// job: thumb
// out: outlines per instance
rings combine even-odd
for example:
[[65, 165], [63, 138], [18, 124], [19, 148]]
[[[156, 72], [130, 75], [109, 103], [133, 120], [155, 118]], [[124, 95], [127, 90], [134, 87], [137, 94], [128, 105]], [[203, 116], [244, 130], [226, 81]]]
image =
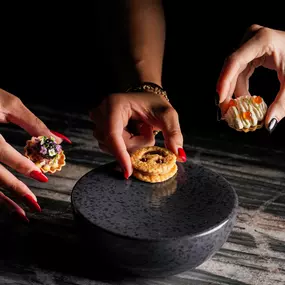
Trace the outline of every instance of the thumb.
[[284, 118], [285, 114], [285, 85], [283, 82], [282, 85], [274, 101], [268, 109], [268, 110], [265, 121], [265, 125], [270, 134], [271, 133], [274, 132], [273, 131], [277, 126], [280, 121]]

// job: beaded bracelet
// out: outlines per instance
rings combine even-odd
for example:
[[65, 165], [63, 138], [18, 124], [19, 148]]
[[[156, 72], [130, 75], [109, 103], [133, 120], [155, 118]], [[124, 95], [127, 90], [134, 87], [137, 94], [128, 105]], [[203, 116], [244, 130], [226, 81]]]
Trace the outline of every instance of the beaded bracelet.
[[[132, 87], [128, 88], [126, 92], [148, 92], [153, 93], [157, 95], [161, 95], [162, 96], [169, 102], [169, 97], [168, 99], [167, 93], [163, 88], [156, 84], [151, 82], [143, 82], [143, 83], [136, 87]], [[157, 135], [160, 131], [155, 130], [153, 131], [154, 135]]]
[[163, 88], [156, 84], [151, 82], [143, 82], [142, 84], [136, 87], [131, 87], [125, 92], [151, 92], [156, 94], [159, 95], [163, 96], [168, 102], [169, 100], [167, 93]]

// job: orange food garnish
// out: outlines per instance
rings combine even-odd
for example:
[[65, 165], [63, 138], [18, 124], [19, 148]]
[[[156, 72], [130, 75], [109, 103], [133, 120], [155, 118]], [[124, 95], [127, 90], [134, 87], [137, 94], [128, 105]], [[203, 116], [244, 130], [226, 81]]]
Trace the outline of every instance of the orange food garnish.
[[236, 106], [237, 104], [235, 100], [231, 99], [229, 103], [229, 107]]
[[259, 96], [257, 96], [253, 99], [255, 103], [260, 104], [262, 103], [262, 98]]
[[248, 112], [243, 112], [242, 115], [244, 119], [250, 120], [252, 115], [250, 111], [246, 111]]

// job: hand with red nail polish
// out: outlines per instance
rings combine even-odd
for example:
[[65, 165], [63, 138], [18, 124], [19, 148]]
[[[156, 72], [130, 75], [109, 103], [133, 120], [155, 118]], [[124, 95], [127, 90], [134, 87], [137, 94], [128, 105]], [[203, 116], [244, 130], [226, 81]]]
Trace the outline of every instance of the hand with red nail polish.
[[[36, 197], [30, 189], [20, 180], [13, 174], [13, 171], [17, 172], [40, 182], [47, 182], [48, 179], [33, 162], [24, 156], [8, 143], [0, 133], [0, 184], [9, 191], [13, 192], [14, 196], [18, 197], [20, 201], [24, 203], [29, 210], [39, 212], [41, 209]], [[42, 121], [31, 112], [22, 102], [19, 98], [1, 89], [0, 90], [0, 123], [12, 123], [17, 125], [27, 131], [32, 136], [38, 136], [42, 135], [55, 137], [55, 138], [59, 144], [63, 140], [70, 142], [66, 137], [57, 133], [53, 134]], [[23, 220], [27, 221], [25, 211], [13, 201], [1, 192], [0, 197], [2, 202], [7, 205], [9, 209], [13, 211], [16, 216]], [[9, 167], [13, 170], [9, 171], [5, 166]]]
[[7, 211], [13, 219], [17, 221], [18, 222], [28, 223], [29, 221], [24, 210], [12, 200], [8, 197], [2, 192], [0, 190], [0, 204], [1, 210]]
[[123, 170], [125, 178], [129, 177], [132, 173], [132, 167], [130, 159], [130, 153], [136, 149], [141, 147], [154, 145], [155, 141], [154, 130], [161, 130], [164, 137], [165, 146], [176, 154], [179, 160], [183, 162], [186, 160], [186, 155], [182, 148], [183, 144], [183, 137], [181, 131], [177, 112], [169, 102], [162, 96], [148, 92], [143, 93], [126, 93], [112, 94], [105, 98], [101, 104], [93, 110], [91, 117], [94, 123], [94, 137], [98, 140], [99, 146], [102, 150], [114, 155], [117, 160], [120, 164]]
[[[24, 175], [40, 182], [47, 182], [48, 178], [36, 167], [34, 163], [25, 157], [15, 149], [11, 145], [6, 142], [2, 135], [0, 135], [0, 161], [4, 164], [10, 167], [14, 170]], [[35, 211], [40, 211], [40, 207], [37, 202], [37, 198], [27, 186], [9, 171], [2, 165], [0, 165], [0, 180], [2, 185], [8, 190], [13, 191], [13, 195], [14, 194], [19, 197], [20, 200], [25, 203], [30, 210]]]
[[62, 134], [59, 133], [55, 131], [51, 131], [52, 134], [56, 137], [61, 139], [66, 142], [70, 144], [72, 143], [71, 140]]

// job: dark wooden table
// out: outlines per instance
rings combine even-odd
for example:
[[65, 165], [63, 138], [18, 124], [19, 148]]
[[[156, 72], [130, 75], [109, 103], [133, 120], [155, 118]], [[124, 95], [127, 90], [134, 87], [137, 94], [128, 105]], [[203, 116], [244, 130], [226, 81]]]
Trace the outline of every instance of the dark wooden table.
[[[1, 214], [0, 227], [0, 284], [27, 285], [54, 285], [77, 284], [83, 285], [116, 284], [191, 285], [217, 284], [222, 285], [277, 285], [285, 284], [285, 150], [263, 145], [252, 145], [247, 138], [243, 144], [222, 134], [211, 136], [200, 135], [194, 132], [189, 138], [185, 134], [185, 149], [190, 160], [205, 166], [223, 175], [235, 188], [238, 194], [240, 205], [237, 223], [227, 242], [216, 255], [195, 270], [186, 272], [164, 279], [127, 279], [122, 276], [114, 276], [105, 268], [100, 268], [100, 262], [88, 257], [88, 252], [81, 252], [73, 222], [73, 218], [70, 205], [70, 193], [77, 180], [88, 171], [97, 166], [113, 160], [110, 156], [104, 154], [98, 149], [96, 140], [92, 136], [92, 127], [86, 114], [70, 113], [35, 106], [29, 106], [51, 128], [63, 133], [71, 139], [73, 144], [64, 146], [67, 157], [67, 164], [61, 172], [49, 177], [49, 182], [45, 184], [34, 181], [17, 174], [35, 193], [43, 210], [41, 214], [29, 213], [30, 225], [24, 225], [13, 222], [5, 214]], [[9, 143], [22, 152], [25, 141], [29, 136], [22, 130], [11, 125], [1, 125], [0, 131]], [[240, 133], [232, 136], [236, 137], [245, 135]], [[260, 130], [260, 136], [266, 133]]]

